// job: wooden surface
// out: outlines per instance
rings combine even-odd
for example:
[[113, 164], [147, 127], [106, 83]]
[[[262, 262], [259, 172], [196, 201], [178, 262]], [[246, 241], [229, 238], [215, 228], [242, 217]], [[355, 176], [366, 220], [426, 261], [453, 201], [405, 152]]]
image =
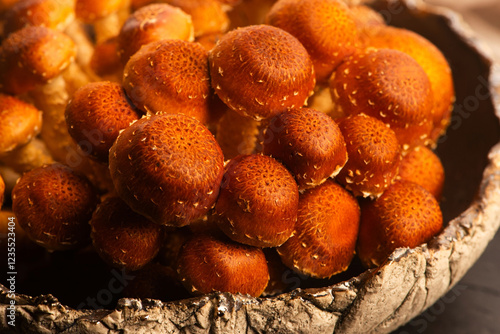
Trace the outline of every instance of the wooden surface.
[[[435, 334], [439, 333], [466, 334], [474, 333], [481, 334], [493, 334], [500, 333], [500, 234], [498, 232], [479, 260], [468, 272], [458, 284], [442, 298], [421, 315], [414, 319], [405, 326], [398, 329], [392, 334]], [[460, 12], [464, 20], [487, 46], [495, 59], [500, 64], [500, 3], [496, 0], [428, 0], [427, 2], [434, 5], [442, 5]]]

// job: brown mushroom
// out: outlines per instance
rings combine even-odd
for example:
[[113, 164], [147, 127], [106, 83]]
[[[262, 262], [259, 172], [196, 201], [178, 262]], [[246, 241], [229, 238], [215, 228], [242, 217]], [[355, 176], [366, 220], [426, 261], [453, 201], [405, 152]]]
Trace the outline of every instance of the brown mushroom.
[[296, 108], [280, 114], [272, 119], [264, 132], [263, 153], [271, 156], [280, 161], [291, 171], [300, 187], [304, 188], [318, 185], [324, 182], [327, 178], [336, 176], [347, 161], [346, 145], [342, 134], [337, 124], [327, 115], [319, 111], [307, 108]]
[[0, 93], [0, 132], [2, 135], [0, 142], [0, 160], [6, 165], [21, 173], [40, 166], [44, 164], [53, 162], [52, 158], [45, 147], [43, 143], [35, 139], [41, 130], [42, 122], [42, 112], [32, 105], [15, 97]]
[[230, 160], [226, 166], [219, 196], [215, 208], [215, 213], [220, 216], [216, 223], [226, 235], [238, 242], [259, 247], [274, 247], [283, 244], [292, 234], [297, 217], [298, 193], [298, 187], [293, 177], [287, 169], [273, 158], [259, 154], [241, 155]]
[[96, 44], [89, 63], [89, 66], [93, 72], [103, 80], [111, 81], [121, 83], [123, 76], [123, 67], [118, 51], [118, 37], [114, 37]]
[[124, 72], [123, 85], [131, 101], [140, 109], [150, 114], [167, 113], [182, 113], [196, 118], [206, 125], [210, 119], [211, 90], [210, 85], [210, 80], [207, 62], [207, 52], [200, 44], [179, 40], [170, 39], [153, 42], [145, 45], [129, 59], [125, 67]]
[[268, 284], [269, 274], [266, 259], [262, 249], [237, 243], [224, 237], [218, 238], [209, 234], [199, 234], [194, 236], [184, 244], [178, 259], [178, 274], [183, 285], [193, 294], [199, 295], [216, 291], [246, 294], [256, 297], [260, 296]]
[[354, 53], [358, 39], [358, 34], [355, 21], [346, 4], [339, 0], [310, 0], [306, 1], [296, 0], [279, 0], [269, 11], [266, 22], [271, 25], [281, 28], [296, 37], [304, 46], [309, 53], [313, 62], [318, 83], [326, 83], [332, 72], [342, 61], [346, 57]]
[[1, 175], [0, 176], [0, 209], [1, 209], [3, 204], [5, 192], [5, 183]]
[[218, 195], [221, 180], [224, 172], [222, 152], [210, 131], [194, 118], [180, 114], [164, 114], [144, 117], [121, 132], [110, 151], [109, 162], [112, 179], [118, 195], [135, 211], [162, 225], [181, 226], [189, 224], [191, 221], [202, 218], [213, 206]]
[[92, 240], [93, 245], [99, 255], [105, 262], [114, 267], [131, 271], [138, 270], [153, 260], [158, 253], [164, 240], [164, 231], [163, 227], [134, 212], [119, 197], [109, 197], [100, 204], [94, 212], [90, 221], [91, 231], [90, 235]]
[[375, 200], [364, 204], [361, 208], [361, 219], [357, 249], [357, 253], [363, 264], [367, 267], [375, 267], [381, 265], [396, 248], [405, 247], [414, 248], [428, 241], [442, 229], [442, 215], [439, 205], [434, 196], [418, 184], [408, 181], [398, 181], [386, 190], [382, 196]]
[[83, 176], [66, 166], [57, 163], [36, 168], [24, 174], [19, 180], [12, 192], [12, 208], [17, 218], [18, 222], [30, 238], [38, 244], [50, 250], [63, 250], [79, 248], [87, 244], [90, 240], [90, 229], [89, 222], [99, 200], [98, 194], [88, 180]]
[[380, 120], [389, 125], [396, 135], [404, 151], [412, 147], [427, 143], [433, 127], [433, 113], [434, 101], [430, 82], [426, 73], [416, 61], [408, 55], [400, 51], [389, 49], [377, 49], [369, 48], [350, 57], [337, 68], [330, 80], [330, 86], [333, 100], [340, 106], [346, 115], [365, 113]]
[[324, 183], [314, 188], [309, 189], [300, 195], [298, 214], [298, 218], [293, 236], [285, 243], [277, 249], [278, 253], [286, 266], [298, 272], [318, 278], [327, 278], [346, 270], [354, 257], [360, 217], [360, 209], [357, 201], [349, 192], [332, 180], [328, 180]]
[[397, 179], [411, 181], [420, 185], [428, 191], [438, 200], [440, 200], [445, 178], [445, 172], [439, 157], [430, 149], [424, 146], [417, 146], [406, 154], [402, 159], [399, 168]]
[[122, 88], [118, 83], [106, 82], [94, 82], [86, 85], [77, 90], [68, 104], [66, 108], [65, 115], [69, 133], [82, 150], [94, 159], [103, 163], [107, 163], [109, 156], [109, 150], [118, 136], [119, 132], [141, 117], [141, 113], [131, 104]]
[[344, 167], [337, 176], [336, 180], [343, 185], [356, 196], [371, 197], [378, 197], [390, 186], [396, 176], [401, 158], [401, 148], [394, 132], [382, 122], [372, 117], [363, 114], [359, 114], [340, 119], [338, 123], [345, 140], [347, 148], [348, 160]]
[[209, 53], [211, 80], [212, 86], [219, 97], [233, 110], [244, 116], [248, 116], [258, 120], [270, 118], [288, 109], [301, 107], [307, 102], [307, 98], [312, 94], [315, 83], [313, 66], [308, 54], [300, 42], [290, 34], [280, 29], [265, 25], [240, 28], [229, 32], [222, 37], [217, 44]]
[[123, 64], [126, 64], [130, 57], [138, 51], [141, 46], [156, 41], [166, 39], [178, 39], [192, 42], [194, 39], [194, 29], [191, 17], [179, 8], [163, 3], [158, 3], [145, 6], [132, 13], [127, 19], [122, 26], [118, 36], [118, 50]]

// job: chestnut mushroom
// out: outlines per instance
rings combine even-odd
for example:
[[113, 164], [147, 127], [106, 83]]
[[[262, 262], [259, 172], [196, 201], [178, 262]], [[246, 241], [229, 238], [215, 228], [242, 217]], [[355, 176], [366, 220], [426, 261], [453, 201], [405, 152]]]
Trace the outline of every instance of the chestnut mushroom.
[[411, 57], [405, 53], [391, 49], [377, 49], [369, 48], [364, 51], [360, 51], [347, 59], [335, 70], [330, 80], [330, 86], [333, 100], [337, 103], [346, 115], [359, 114], [363, 113], [376, 118], [389, 125], [396, 135], [404, 151], [406, 151], [412, 147], [425, 144], [430, 140], [430, 135], [433, 127], [434, 111], [434, 100], [431, 86], [428, 76], [419, 64]]
[[197, 295], [209, 293], [214, 291], [247, 294], [254, 297], [260, 296], [268, 284], [269, 278], [269, 273], [266, 259], [262, 249], [237, 243], [224, 237], [219, 238], [210, 234], [196, 234], [184, 244], [179, 255], [177, 271], [183, 285], [193, 294]]
[[405, 247], [414, 248], [428, 241], [441, 230], [443, 221], [441, 211], [438, 203], [432, 194], [419, 185], [410, 181], [401, 180], [397, 182], [390, 187], [377, 199], [363, 204], [361, 208], [361, 218], [359, 234], [357, 245], [357, 253], [363, 264], [367, 267], [375, 267], [381, 265], [396, 248]]
[[346, 143], [348, 158], [347, 162], [335, 179], [343, 185], [356, 196], [371, 197], [378, 197], [391, 185], [397, 174], [401, 158], [401, 148], [394, 132], [382, 122], [372, 117], [362, 114], [339, 119], [338, 124]]
[[345, 57], [349, 56], [355, 52], [358, 39], [358, 34], [355, 21], [346, 4], [339, 0], [278, 0], [269, 11], [266, 21], [269, 24], [285, 30], [297, 38], [304, 46], [313, 60], [317, 81], [321, 84], [326, 83], [334, 69], [342, 62]]
[[219, 189], [224, 171], [222, 151], [208, 129], [195, 119], [181, 114], [164, 114], [162, 115], [147, 115], [121, 132], [110, 150], [109, 165], [112, 179], [118, 195], [135, 211], [162, 225], [179, 226], [187, 225], [192, 221], [202, 218], [212, 208], [219, 193]]
[[313, 66], [308, 54], [300, 42], [290, 34], [280, 29], [265, 25], [240, 28], [229, 32], [220, 38], [219, 42], [209, 53], [211, 83], [217, 95], [233, 110], [244, 116], [248, 116], [257, 120], [268, 119], [279, 113], [295, 107], [300, 109], [307, 101], [308, 97], [312, 94], [315, 83]]
[[141, 46], [156, 41], [166, 39], [178, 39], [192, 42], [194, 39], [194, 30], [191, 17], [179, 8], [165, 3], [156, 3], [142, 7], [131, 14], [124, 23], [117, 37], [118, 45], [118, 52], [121, 58], [123, 64], [126, 64], [130, 57], [138, 51]]
[[445, 171], [440, 159], [432, 150], [424, 146], [417, 146], [406, 154], [402, 159], [399, 168], [398, 174], [396, 178], [398, 180], [404, 180], [411, 181], [420, 185], [432, 194], [438, 201], [440, 200], [445, 178]]
[[138, 270], [153, 260], [158, 253], [164, 240], [164, 228], [131, 210], [119, 197], [109, 197], [100, 204], [94, 212], [90, 221], [91, 231], [90, 235], [92, 240], [93, 245], [99, 255], [105, 262], [114, 267], [131, 271]]
[[285, 243], [277, 249], [278, 253], [286, 266], [298, 272], [318, 278], [327, 278], [346, 270], [354, 257], [360, 217], [360, 209], [357, 201], [349, 192], [332, 180], [327, 180], [326, 182], [316, 187], [308, 189], [300, 195], [297, 222], [293, 236]]
[[0, 160], [7, 166], [11, 167], [17, 172], [21, 173], [43, 165], [44, 164], [53, 162], [54, 161], [41, 141], [37, 140], [36, 137], [40, 132], [42, 124], [42, 112], [32, 105], [15, 97], [0, 93], [0, 132], [2, 135], [0, 142]]
[[17, 218], [18, 222], [32, 240], [49, 250], [65, 250], [78, 248], [87, 244], [90, 240], [90, 230], [89, 221], [99, 201], [99, 197], [96, 191], [86, 178], [65, 165], [55, 163], [33, 169], [22, 176], [17, 183], [12, 192], [12, 208]]
[[96, 44], [89, 62], [89, 67], [101, 80], [121, 83], [123, 76], [123, 67], [118, 51], [119, 48], [118, 43], [118, 37], [112, 37], [98, 44]]
[[128, 99], [122, 87], [118, 83], [114, 83], [109, 82], [95, 82], [87, 84], [76, 91], [66, 107], [65, 116], [66, 122], [68, 126], [68, 132], [84, 152], [88, 153], [90, 157], [102, 163], [107, 164], [109, 156], [109, 150], [118, 136], [120, 131], [127, 127], [142, 116], [141, 112], [135, 108]]
[[240, 155], [227, 162], [218, 200], [215, 207], [215, 212], [219, 217], [217, 224], [226, 235], [237, 242], [258, 247], [275, 247], [284, 243], [292, 234], [297, 217], [297, 209], [299, 196], [298, 187], [293, 177], [285, 167], [273, 158], [259, 154]]
[[210, 79], [207, 61], [207, 52], [200, 44], [186, 41], [170, 39], [153, 42], [143, 46], [138, 52], [133, 55], [127, 63], [124, 70], [123, 85], [131, 101], [140, 109], [150, 114], [169, 113], [182, 113], [195, 118], [207, 125], [211, 117], [210, 112], [211, 96]]
[[280, 114], [270, 120], [269, 124], [264, 133], [263, 152], [282, 162], [292, 173], [301, 188], [312, 187], [320, 184], [330, 177], [336, 176], [347, 161], [347, 152], [344, 138], [337, 124], [327, 115], [317, 110], [306, 108], [296, 108]]
[[416, 60], [426, 73], [429, 79], [434, 97], [434, 106], [433, 129], [430, 136], [431, 143], [435, 146], [438, 139], [445, 131], [450, 121], [455, 96], [453, 80], [450, 66], [442, 53], [437, 47], [424, 37], [416, 33], [406, 29], [387, 26], [381, 26], [374, 28], [369, 27], [363, 34], [362, 42], [365, 47], [388, 48], [401, 51], [409, 55]]

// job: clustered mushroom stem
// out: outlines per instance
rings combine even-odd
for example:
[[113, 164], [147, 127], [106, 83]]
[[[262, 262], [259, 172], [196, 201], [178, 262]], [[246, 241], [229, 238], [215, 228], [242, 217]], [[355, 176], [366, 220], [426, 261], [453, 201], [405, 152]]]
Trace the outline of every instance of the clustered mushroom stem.
[[0, 161], [1, 163], [19, 173], [25, 172], [40, 166], [54, 162], [43, 141], [37, 138], [35, 138], [26, 144], [9, 152], [5, 153], [0, 156]]

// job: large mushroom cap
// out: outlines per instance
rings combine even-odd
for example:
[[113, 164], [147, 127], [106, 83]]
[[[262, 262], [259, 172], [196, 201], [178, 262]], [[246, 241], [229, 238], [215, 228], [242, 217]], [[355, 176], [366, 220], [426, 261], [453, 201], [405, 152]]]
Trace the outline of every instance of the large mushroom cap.
[[178, 226], [187, 225], [192, 221], [203, 217], [214, 204], [219, 192], [219, 187], [224, 172], [222, 152], [210, 131], [195, 119], [181, 114], [165, 114], [144, 117], [130, 126], [121, 133], [110, 150], [109, 162], [112, 179], [118, 194], [133, 210], [149, 218], [158, 224]]
[[301, 108], [312, 93], [315, 84], [314, 71], [309, 55], [300, 42], [293, 36], [281, 29], [265, 25], [240, 28], [229, 32], [220, 38], [219, 42], [209, 53], [211, 80], [212, 86], [219, 97], [233, 110], [245, 116], [249, 116], [257, 120], [270, 118], [281, 112], [291, 108]]

